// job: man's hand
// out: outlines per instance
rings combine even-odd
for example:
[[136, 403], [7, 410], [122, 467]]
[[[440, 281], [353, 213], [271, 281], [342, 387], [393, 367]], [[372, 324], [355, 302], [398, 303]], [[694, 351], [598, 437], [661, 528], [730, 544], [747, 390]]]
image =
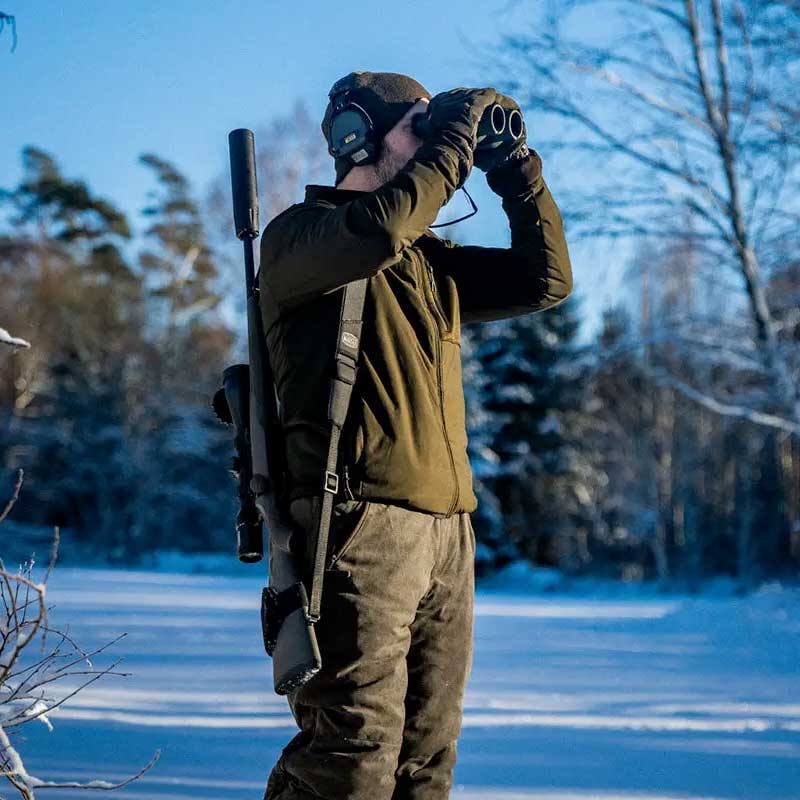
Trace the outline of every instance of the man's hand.
[[473, 149], [478, 125], [486, 108], [495, 102], [497, 92], [492, 88], [473, 89], [463, 88], [456, 88], [436, 95], [429, 101], [428, 108], [427, 122], [430, 130], [440, 130], [444, 128], [457, 128], [466, 129], [471, 137]]
[[427, 115], [414, 125], [415, 133], [425, 139], [434, 136], [455, 147], [459, 153], [461, 165], [458, 187], [464, 184], [472, 167], [478, 125], [486, 108], [495, 102], [497, 94], [495, 89], [490, 87], [474, 89], [460, 87], [437, 94], [431, 98], [427, 108]]
[[277, 547], [289, 553], [299, 555], [305, 550], [305, 532], [298, 528], [291, 519], [287, 519], [285, 514], [280, 511], [273, 492], [269, 492], [265, 498], [265, 510], [267, 526], [270, 538]]
[[[523, 128], [521, 136], [515, 140], [510, 138], [506, 132], [499, 142], [495, 140], [487, 147], [481, 145], [475, 150], [474, 161], [474, 166], [485, 172], [520, 157], [524, 157], [529, 152], [526, 142], [527, 129], [523, 118]], [[497, 93], [495, 102], [502, 106], [505, 111], [507, 119], [512, 110], [516, 110], [521, 114], [521, 110], [517, 102], [504, 94]]]

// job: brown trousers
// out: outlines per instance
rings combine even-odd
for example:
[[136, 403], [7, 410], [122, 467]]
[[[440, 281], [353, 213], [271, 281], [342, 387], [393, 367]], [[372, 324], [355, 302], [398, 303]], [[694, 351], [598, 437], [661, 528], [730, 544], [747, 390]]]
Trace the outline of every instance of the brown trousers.
[[[475, 537], [468, 512], [445, 518], [373, 501], [354, 500], [340, 502], [334, 507], [320, 621], [315, 625], [323, 664], [321, 672], [287, 697], [300, 731], [284, 749], [270, 776], [263, 800], [446, 800], [449, 795], [462, 716], [463, 693], [472, 662]], [[303, 498], [292, 503], [291, 513], [297, 523], [312, 533], [320, 501]], [[308, 548], [305, 569], [309, 577], [312, 548]]]

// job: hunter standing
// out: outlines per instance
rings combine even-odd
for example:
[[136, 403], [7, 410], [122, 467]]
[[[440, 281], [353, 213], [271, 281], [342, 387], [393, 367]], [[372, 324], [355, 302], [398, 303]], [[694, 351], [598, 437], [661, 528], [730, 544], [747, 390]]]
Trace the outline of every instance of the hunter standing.
[[[495, 102], [517, 108], [515, 102], [491, 88], [451, 90], [432, 97], [417, 81], [397, 73], [354, 72], [334, 84], [321, 128], [331, 149], [332, 114], [341, 95], [368, 119], [373, 157], [335, 158], [336, 186], [307, 185], [304, 199], [269, 221], [261, 242], [260, 293], [268, 349], [279, 397], [288, 458], [290, 514], [307, 535], [304, 580], [309, 580], [330, 434], [326, 407], [344, 285], [368, 277], [361, 341], [360, 365], [339, 447], [339, 486], [330, 533], [320, 620], [315, 625], [322, 661], [322, 671], [287, 696], [300, 732], [286, 745], [269, 778], [264, 800], [445, 800], [449, 795], [461, 726], [463, 695], [472, 660], [475, 537], [469, 515], [477, 506], [468, 457], [460, 351], [460, 325], [538, 312], [565, 300], [573, 285], [561, 215], [543, 178], [541, 157], [521, 138], [507, 151], [488, 159], [475, 156], [476, 130], [484, 110]], [[485, 171], [489, 187], [500, 197], [511, 228], [511, 247], [460, 246], [429, 231], [440, 209], [465, 182], [474, 164]], [[428, 116], [424, 139], [416, 135], [413, 122], [419, 114]]]

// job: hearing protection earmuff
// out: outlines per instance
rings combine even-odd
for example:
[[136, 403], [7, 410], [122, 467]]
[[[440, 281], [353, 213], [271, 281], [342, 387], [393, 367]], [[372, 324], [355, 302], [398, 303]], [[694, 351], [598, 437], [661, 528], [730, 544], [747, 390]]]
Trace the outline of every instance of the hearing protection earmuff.
[[353, 166], [361, 166], [377, 162], [380, 149], [379, 143], [376, 139], [372, 119], [366, 110], [350, 98], [350, 92], [353, 87], [353, 76], [359, 73], [351, 73], [335, 83], [328, 94], [332, 104], [330, 135], [328, 141], [328, 153], [335, 158], [347, 158]]
[[[328, 96], [332, 104], [328, 153], [335, 158], [347, 158], [353, 167], [376, 163], [380, 155], [380, 141], [376, 139], [374, 127], [371, 117], [365, 109], [350, 98], [350, 93], [353, 88], [353, 78], [361, 72], [354, 72], [337, 81], [332, 87]], [[467, 197], [472, 207], [472, 212], [452, 221], [429, 226], [431, 229], [448, 226], [464, 220], [477, 213], [477, 206], [463, 185], [461, 189]]]

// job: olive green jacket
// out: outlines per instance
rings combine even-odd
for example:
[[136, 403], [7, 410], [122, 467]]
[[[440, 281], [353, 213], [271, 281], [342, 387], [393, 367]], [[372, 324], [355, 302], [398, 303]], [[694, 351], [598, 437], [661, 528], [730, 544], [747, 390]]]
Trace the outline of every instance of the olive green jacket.
[[571, 292], [571, 268], [561, 215], [542, 177], [540, 159], [535, 150], [525, 159], [487, 172], [488, 185], [500, 196], [511, 227], [511, 248], [462, 246], [434, 235], [428, 228], [457, 188], [463, 156], [443, 138], [430, 137], [393, 179], [371, 192], [308, 184], [304, 201], [291, 206], [269, 222], [262, 236], [259, 285], [268, 351], [275, 378], [286, 439], [292, 498], [321, 492], [330, 433], [327, 410], [343, 284], [368, 277], [359, 370], [340, 445], [338, 470], [345, 495], [443, 515], [477, 508], [468, 456], [460, 351], [460, 324], [527, 314], [554, 306]]

